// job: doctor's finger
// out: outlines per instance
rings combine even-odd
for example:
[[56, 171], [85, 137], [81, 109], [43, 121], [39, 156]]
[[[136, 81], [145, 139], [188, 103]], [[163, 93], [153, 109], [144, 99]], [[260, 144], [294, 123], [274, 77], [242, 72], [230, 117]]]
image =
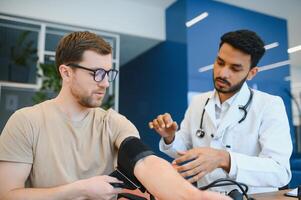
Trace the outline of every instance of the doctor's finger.
[[158, 123], [160, 128], [165, 128], [166, 126], [166, 125], [163, 119], [163, 115], [159, 115], [157, 118], [157, 123]]
[[170, 127], [171, 128], [176, 131], [178, 129], [178, 125], [177, 122], [173, 121], [173, 122]]
[[197, 158], [197, 155], [193, 154], [190, 150], [190, 153], [189, 150], [186, 154], [185, 152], [185, 155], [181, 156], [173, 161], [173, 164], [180, 164], [187, 161], [191, 161]]
[[180, 173], [183, 177], [191, 177], [196, 175], [203, 171], [202, 166], [198, 166], [196, 167], [191, 169], [184, 172]]
[[165, 113], [163, 116], [163, 120], [166, 125], [167, 129], [168, 128], [172, 125], [173, 121], [171, 115], [169, 113]]
[[158, 123], [157, 119], [154, 119], [152, 123], [154, 129], [157, 131], [160, 129], [159, 123]]
[[183, 165], [177, 167], [177, 171], [180, 172], [184, 172], [195, 168], [199, 166], [201, 166], [201, 164], [198, 159], [197, 159], [190, 161]]
[[150, 129], [153, 129], [154, 127], [153, 122], [149, 122], [148, 125]]
[[196, 182], [201, 179], [201, 178], [207, 174], [207, 172], [205, 171], [201, 171], [201, 172], [191, 178], [188, 179], [189, 182], [192, 183]]

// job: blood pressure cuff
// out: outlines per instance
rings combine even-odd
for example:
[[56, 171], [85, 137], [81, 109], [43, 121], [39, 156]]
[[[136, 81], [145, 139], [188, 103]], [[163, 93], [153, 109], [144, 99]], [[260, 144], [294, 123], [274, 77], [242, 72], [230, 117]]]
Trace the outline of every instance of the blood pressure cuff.
[[136, 178], [134, 174], [134, 168], [137, 162], [142, 159], [150, 155], [154, 155], [154, 152], [149, 149], [146, 145], [141, 142], [141, 140], [135, 137], [127, 137], [121, 144], [118, 153], [117, 170], [127, 177], [124, 178], [128, 179], [135, 184], [134, 185], [138, 186], [137, 188], [141, 189], [145, 191], [144, 187], [142, 185]]

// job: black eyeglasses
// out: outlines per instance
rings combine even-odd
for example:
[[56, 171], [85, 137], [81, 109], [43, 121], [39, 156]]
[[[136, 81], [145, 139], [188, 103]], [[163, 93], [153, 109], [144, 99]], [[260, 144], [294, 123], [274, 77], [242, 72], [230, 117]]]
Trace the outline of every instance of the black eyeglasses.
[[118, 73], [118, 70], [114, 69], [106, 70], [102, 68], [94, 69], [90, 69], [77, 64], [71, 63], [66, 65], [68, 66], [78, 68], [93, 72], [94, 78], [94, 79], [96, 82], [100, 82], [104, 79], [107, 74], [108, 77], [108, 81], [110, 82], [114, 81]]

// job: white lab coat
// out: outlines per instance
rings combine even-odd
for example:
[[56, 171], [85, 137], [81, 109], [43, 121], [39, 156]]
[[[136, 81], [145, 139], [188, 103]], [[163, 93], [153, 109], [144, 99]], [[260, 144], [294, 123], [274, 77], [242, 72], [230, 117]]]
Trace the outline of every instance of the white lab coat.
[[[198, 186], [204, 186], [219, 178], [231, 178], [239, 182], [246, 183], [249, 187], [249, 193], [256, 193], [274, 191], [287, 184], [291, 178], [289, 159], [292, 152], [292, 145], [288, 120], [283, 101], [280, 97], [254, 90], [253, 98], [248, 108], [248, 113], [246, 119], [239, 124], [238, 121], [243, 117], [243, 111], [237, 108], [246, 104], [250, 96], [250, 92], [246, 83], [245, 83], [233, 101], [227, 113], [217, 128], [215, 124], [215, 106], [213, 98], [214, 92], [209, 92], [197, 95], [193, 99], [185, 114], [184, 120], [182, 121], [180, 129], [176, 134], [175, 140], [167, 146], [161, 138], [159, 146], [161, 151], [174, 158], [178, 157], [177, 151], [182, 150], [186, 150], [198, 147], [209, 147], [226, 150], [230, 153], [231, 161], [231, 166], [229, 174], [221, 169], [216, 169], [198, 181]], [[196, 136], [196, 131], [199, 129], [201, 116], [207, 98], [211, 98], [205, 107], [205, 111], [203, 123], [203, 128], [206, 133], [204, 137], [200, 138]], [[228, 187], [215, 188], [212, 190], [229, 192], [234, 187]], [[214, 135], [213, 139], [210, 134]]]

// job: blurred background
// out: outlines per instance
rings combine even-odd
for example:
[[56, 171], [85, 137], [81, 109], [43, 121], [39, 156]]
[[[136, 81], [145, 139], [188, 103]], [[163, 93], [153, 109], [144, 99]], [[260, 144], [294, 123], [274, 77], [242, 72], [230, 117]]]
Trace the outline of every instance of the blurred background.
[[301, 0], [151, 0], [91, 0], [83, 1], [75, 0], [53, 1], [39, 0], [0, 0], [0, 130], [2, 130], [7, 120], [14, 111], [22, 107], [29, 106], [55, 96], [59, 89], [59, 81], [56, 76], [54, 64], [55, 48], [61, 37], [72, 31], [89, 30], [105, 38], [113, 48], [113, 67], [121, 71], [118, 78], [111, 86], [106, 97], [104, 108], [113, 107], [135, 124], [140, 132], [142, 139], [161, 156], [168, 159], [165, 155], [161, 154], [158, 149], [159, 137], [152, 131], [148, 129], [148, 122], [161, 113], [169, 112], [178, 123], [181, 121], [190, 99], [195, 94], [213, 89], [212, 78], [212, 65], [216, 56], [220, 37], [223, 33], [237, 29], [250, 29], [255, 31], [263, 38], [267, 52], [259, 64], [260, 72], [253, 80], [248, 83], [250, 87], [281, 96], [285, 103], [290, 123], [294, 149], [291, 161], [293, 178], [289, 186], [294, 187], [301, 184], [301, 64]]

